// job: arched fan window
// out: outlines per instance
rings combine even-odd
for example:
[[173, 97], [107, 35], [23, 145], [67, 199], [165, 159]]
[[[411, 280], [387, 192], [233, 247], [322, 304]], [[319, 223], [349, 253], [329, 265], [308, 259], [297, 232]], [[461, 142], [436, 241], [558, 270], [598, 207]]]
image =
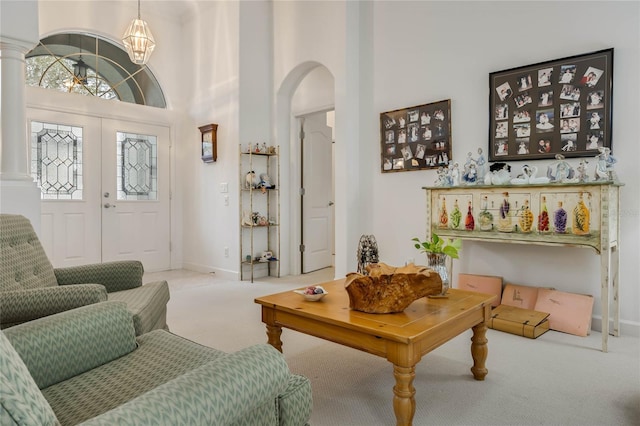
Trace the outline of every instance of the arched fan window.
[[161, 108], [166, 108], [166, 103], [161, 89], [155, 77], [146, 66], [140, 66], [131, 62], [126, 51], [114, 44], [97, 36], [86, 34], [65, 33], [53, 35], [42, 39], [38, 45], [26, 55], [26, 80], [28, 85], [66, 92], [76, 93]]

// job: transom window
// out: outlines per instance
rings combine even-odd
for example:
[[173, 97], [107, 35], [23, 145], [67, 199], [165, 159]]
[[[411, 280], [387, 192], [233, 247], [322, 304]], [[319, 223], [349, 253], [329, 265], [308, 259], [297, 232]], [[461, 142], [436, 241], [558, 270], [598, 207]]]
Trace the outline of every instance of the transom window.
[[38, 45], [26, 55], [26, 85], [67, 92], [77, 93], [85, 95], [162, 108], [166, 108], [166, 103], [161, 89], [155, 77], [147, 67], [138, 65], [131, 62], [126, 51], [114, 44], [95, 35], [85, 34], [64, 33], [50, 36], [41, 40]]

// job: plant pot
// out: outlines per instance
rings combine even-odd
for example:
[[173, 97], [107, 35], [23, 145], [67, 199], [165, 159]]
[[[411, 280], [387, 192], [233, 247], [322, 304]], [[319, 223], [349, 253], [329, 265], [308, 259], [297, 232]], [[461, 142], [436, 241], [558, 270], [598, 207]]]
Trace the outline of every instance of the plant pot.
[[447, 259], [449, 256], [443, 253], [427, 253], [427, 266], [432, 269], [440, 275], [442, 282], [442, 295], [445, 295], [450, 287], [450, 283], [448, 270], [447, 265]]

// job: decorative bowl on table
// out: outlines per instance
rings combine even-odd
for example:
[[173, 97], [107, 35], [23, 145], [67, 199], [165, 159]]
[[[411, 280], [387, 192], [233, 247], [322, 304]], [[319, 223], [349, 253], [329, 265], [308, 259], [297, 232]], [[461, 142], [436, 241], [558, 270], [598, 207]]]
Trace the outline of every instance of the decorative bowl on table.
[[301, 295], [308, 301], [318, 301], [322, 299], [328, 293], [322, 286], [309, 286], [304, 289], [294, 290], [294, 292]]

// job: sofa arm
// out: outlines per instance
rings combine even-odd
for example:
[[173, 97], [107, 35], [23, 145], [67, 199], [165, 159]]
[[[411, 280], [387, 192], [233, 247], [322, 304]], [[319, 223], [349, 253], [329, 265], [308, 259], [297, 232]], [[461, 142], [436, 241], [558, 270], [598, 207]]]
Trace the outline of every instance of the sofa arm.
[[53, 269], [59, 285], [79, 284], [88, 283], [95, 283], [104, 285], [109, 293], [125, 290], [141, 286], [144, 271], [142, 263], [138, 261], [118, 261], [111, 262]]
[[42, 389], [60, 382], [118, 358], [134, 350], [137, 345], [132, 317], [125, 303], [108, 301], [75, 309], [35, 320], [2, 330], [24, 362], [39, 388]]
[[286, 388], [290, 374], [282, 354], [269, 345], [259, 344], [242, 350], [208, 363], [168, 382], [108, 412], [82, 423], [83, 426], [124, 424], [147, 425], [170, 424], [174, 426], [186, 425], [228, 425], [235, 424], [250, 412], [267, 403], [273, 403], [273, 415], [275, 419], [277, 395]]
[[85, 284], [71, 287], [61, 287], [57, 286], [22, 290], [15, 290], [0, 292], [0, 328], [5, 328], [28, 321], [94, 303], [107, 301], [107, 293], [104, 286], [97, 284]]

